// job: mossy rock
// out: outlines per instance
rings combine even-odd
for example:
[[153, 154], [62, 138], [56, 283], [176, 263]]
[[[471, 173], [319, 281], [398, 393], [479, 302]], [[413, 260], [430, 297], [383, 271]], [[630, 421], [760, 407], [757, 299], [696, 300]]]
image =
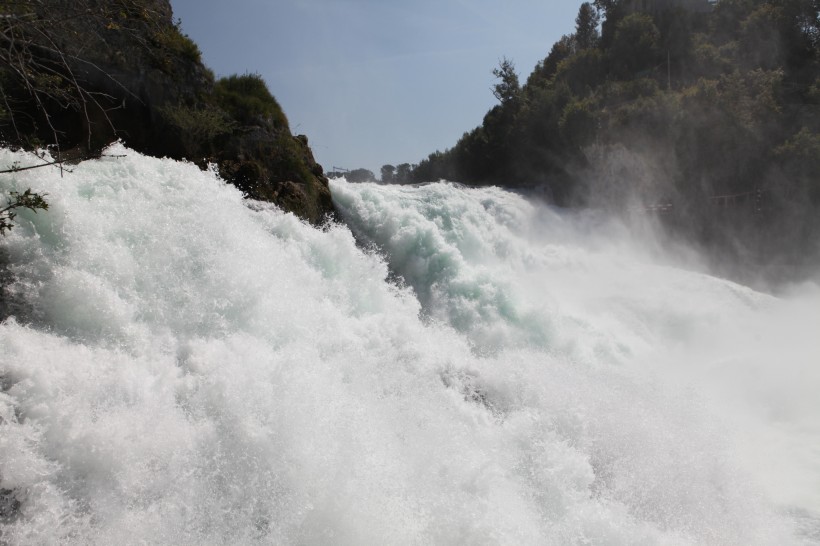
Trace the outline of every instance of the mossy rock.
[[[234, 75], [215, 81], [213, 73], [202, 64], [199, 48], [173, 21], [169, 0], [45, 0], [41, 2], [15, 4], [32, 28], [19, 24], [21, 43], [35, 43], [28, 51], [49, 69], [33, 73], [24, 82], [12, 65], [0, 67], [0, 138], [9, 144], [30, 147], [59, 143], [59, 150], [76, 149], [79, 156], [91, 157], [113, 140], [122, 139], [128, 147], [149, 155], [191, 160], [202, 167], [216, 162], [224, 179], [237, 185], [249, 197], [272, 201], [316, 224], [333, 209], [326, 178], [321, 167], [313, 159], [305, 137], [292, 137], [285, 114], [259, 74]], [[66, 54], [63, 61], [49, 57], [46, 52], [55, 47]], [[29, 83], [40, 85], [40, 101], [33, 100]], [[37, 48], [36, 39], [51, 40]], [[77, 96], [75, 83], [84, 91]], [[46, 20], [59, 22], [46, 26]]]
[[234, 75], [218, 80], [215, 85], [213, 94], [217, 105], [224, 110], [235, 120], [241, 124], [247, 125], [272, 124], [275, 129], [289, 130], [287, 119], [279, 104], [270, 92], [261, 76], [257, 74], [247, 74], [243, 75]]

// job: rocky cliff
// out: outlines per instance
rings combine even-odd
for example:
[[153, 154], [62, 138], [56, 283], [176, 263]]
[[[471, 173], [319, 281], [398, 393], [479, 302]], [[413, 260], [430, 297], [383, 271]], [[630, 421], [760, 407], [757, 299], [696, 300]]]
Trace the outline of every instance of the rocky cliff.
[[1, 3], [0, 31], [0, 139], [7, 144], [29, 147], [50, 146], [61, 159], [91, 157], [107, 144], [120, 138], [130, 147], [146, 154], [191, 160], [203, 167], [214, 162], [224, 179], [240, 187], [249, 197], [271, 201], [316, 224], [333, 212], [329, 189], [322, 167], [315, 162], [306, 137], [292, 135], [285, 115], [258, 75], [235, 76], [218, 81], [202, 63], [198, 48], [173, 21], [169, 0], [34, 0], [24, 3]]

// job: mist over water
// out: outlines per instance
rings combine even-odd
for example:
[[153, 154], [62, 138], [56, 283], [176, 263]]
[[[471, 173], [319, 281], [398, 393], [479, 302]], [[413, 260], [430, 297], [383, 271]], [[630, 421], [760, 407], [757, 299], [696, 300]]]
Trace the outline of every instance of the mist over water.
[[[776, 298], [724, 280], [675, 268], [631, 240], [628, 230], [604, 219], [552, 209], [496, 188], [472, 189], [444, 183], [407, 187], [332, 182], [333, 197], [346, 224], [317, 230], [267, 204], [244, 201], [237, 190], [190, 164], [148, 158], [116, 145], [101, 160], [84, 162], [65, 175], [40, 169], [1, 176], [4, 189], [47, 191], [52, 209], [45, 213], [20, 212], [17, 227], [1, 243], [6, 320], [0, 325], [0, 541], [16, 544], [68, 543], [121, 544], [820, 544], [820, 290], [807, 285], [790, 298]], [[26, 156], [3, 150], [1, 164], [30, 161]]]

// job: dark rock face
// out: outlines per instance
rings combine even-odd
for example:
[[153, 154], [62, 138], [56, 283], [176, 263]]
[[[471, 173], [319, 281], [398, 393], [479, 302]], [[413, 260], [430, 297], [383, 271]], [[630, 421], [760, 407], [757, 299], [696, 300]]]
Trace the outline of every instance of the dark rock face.
[[[25, 56], [0, 55], [0, 81], [5, 107], [0, 106], [0, 140], [27, 147], [57, 144], [56, 152], [69, 157], [89, 157], [113, 140], [121, 139], [131, 148], [150, 155], [192, 160], [202, 167], [215, 162], [223, 178], [241, 188], [248, 197], [271, 201], [317, 225], [333, 211], [328, 182], [307, 144], [307, 137], [293, 137], [284, 114], [257, 75], [234, 78], [235, 87], [223, 94], [211, 71], [202, 64], [197, 46], [174, 25], [169, 0], [44, 0], [10, 9], [13, 13], [0, 22], [0, 50], [7, 51], [14, 44], [23, 44]], [[29, 59], [26, 66], [15, 66], [15, 58]], [[244, 97], [242, 84], [248, 84], [251, 95]]]
[[13, 519], [18, 512], [21, 504], [17, 497], [14, 490], [0, 489], [0, 523], [5, 523]]

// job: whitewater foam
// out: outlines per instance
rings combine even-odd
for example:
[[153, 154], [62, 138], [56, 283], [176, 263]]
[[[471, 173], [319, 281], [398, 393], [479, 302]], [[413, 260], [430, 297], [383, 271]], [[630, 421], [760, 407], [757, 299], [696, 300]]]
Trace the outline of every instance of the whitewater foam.
[[[443, 184], [406, 188], [333, 182], [334, 200], [350, 228], [333, 224], [319, 231], [270, 205], [244, 201], [238, 191], [190, 164], [149, 158], [117, 145], [102, 159], [83, 163], [64, 175], [42, 169], [2, 175], [3, 189], [46, 191], [52, 210], [23, 213], [2, 246], [6, 259], [6, 307], [13, 315], [0, 324], [0, 440], [1, 540], [17, 544], [64, 543], [535, 544], [779, 544], [811, 541], [820, 508], [816, 451], [818, 444], [817, 343], [810, 326], [819, 316], [814, 305], [772, 298], [722, 280], [654, 264], [626, 243], [609, 245], [598, 227], [497, 189], [474, 190]], [[26, 155], [5, 150], [0, 163], [26, 162]]]

